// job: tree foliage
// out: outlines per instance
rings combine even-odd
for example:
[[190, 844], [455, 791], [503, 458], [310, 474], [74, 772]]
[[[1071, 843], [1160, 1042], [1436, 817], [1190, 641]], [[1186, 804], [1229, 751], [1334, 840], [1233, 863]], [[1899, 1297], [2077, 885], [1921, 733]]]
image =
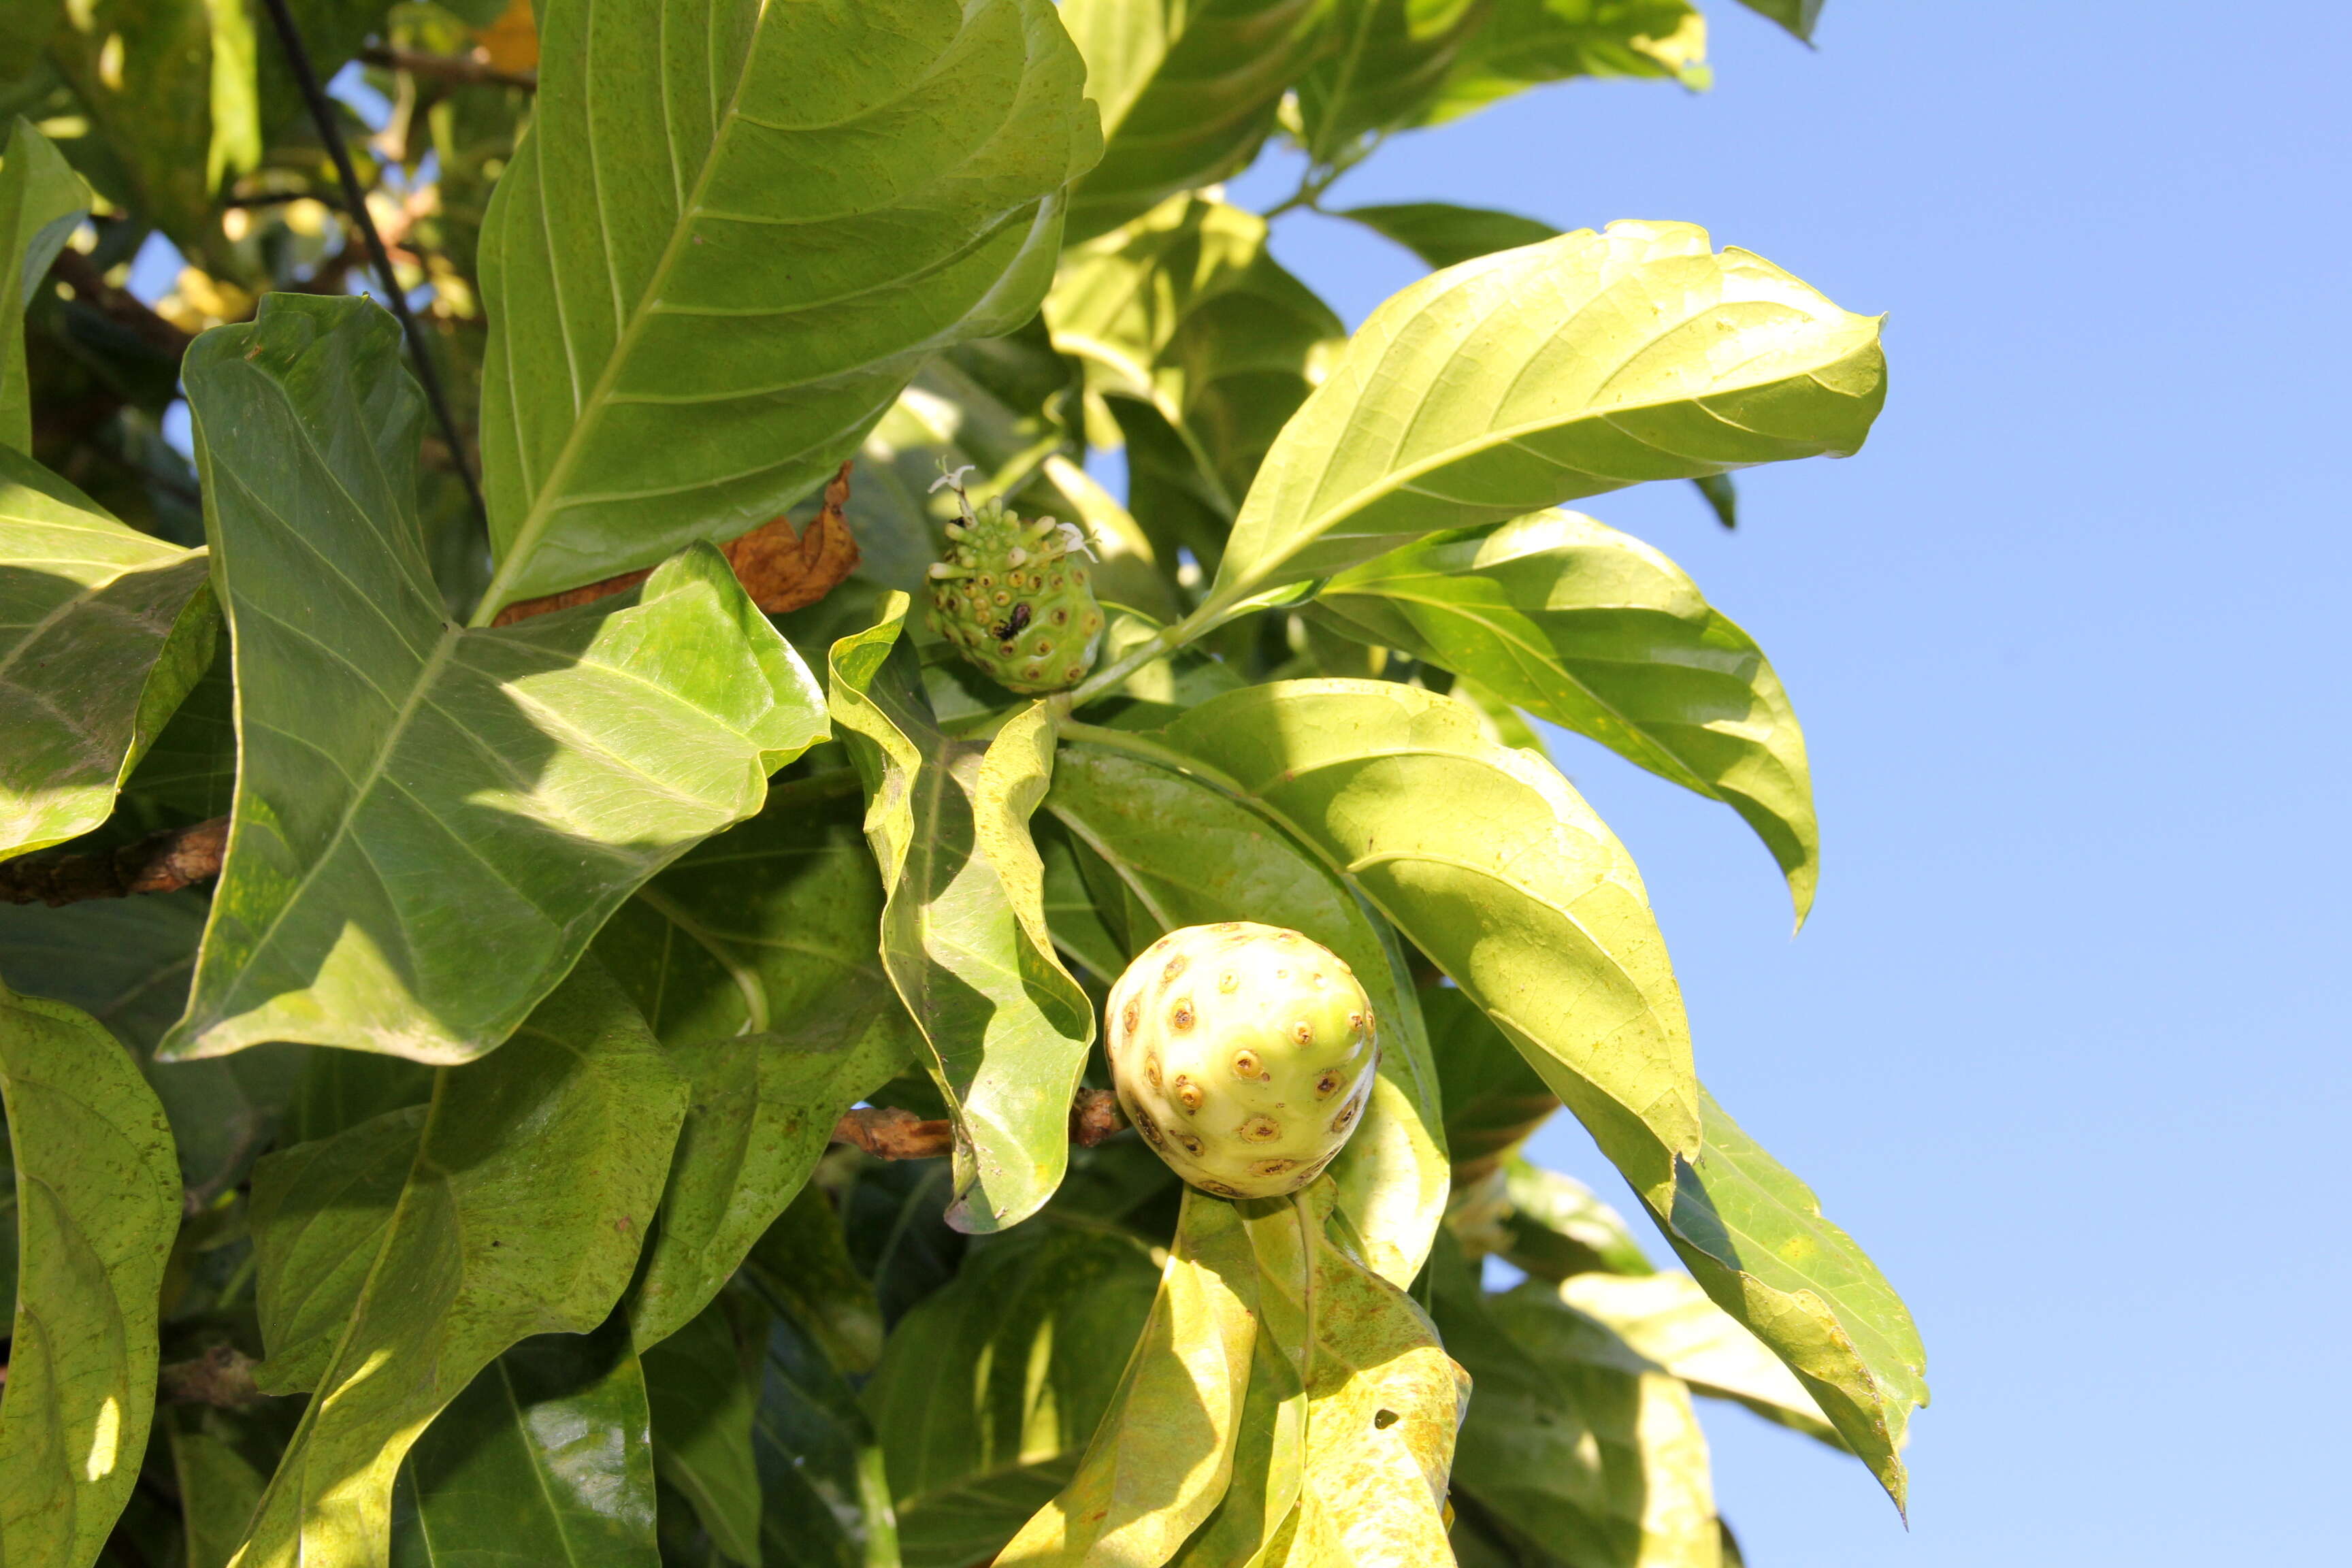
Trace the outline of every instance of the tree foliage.
[[[1765, 651], [1658, 550], [1565, 506], [1650, 480], [1695, 480], [1727, 526], [1737, 468], [1858, 450], [1885, 391], [1876, 322], [1687, 223], [1578, 230], [1442, 202], [1327, 206], [1327, 192], [1386, 142], [1543, 85], [1614, 75], [1706, 89], [1705, 20], [1685, 0], [865, 0], [860, 5], [457, 0], [287, 0], [301, 53], [244, 0], [26, 0], [0, 26], [0, 997], [13, 1335], [0, 1408], [0, 1557], [18, 1565], [904, 1564], [1723, 1566], [1739, 1554], [1716, 1508], [1696, 1400], [1726, 1400], [1858, 1458], [1901, 1506], [1906, 1422], [1927, 1395], [1911, 1319], [1864, 1253], [1708, 1093], [1665, 945], [1632, 857], [1545, 754], [1536, 723], [1570, 731], [1740, 816], [1807, 912], [1820, 849], [1803, 731]], [[1170, 931], [1242, 920], [1304, 933], [1350, 966], [1380, 1026], [1378, 1077], [1343, 1153], [1292, 1198], [1230, 1199], [1186, 1187], [1112, 1110], [1099, 1021], [1111, 983]], [[964, 496], [1075, 524], [1110, 624], [1074, 689], [1021, 699], [990, 682], [916, 606]], [[1431, 268], [1352, 332], [1270, 249], [1271, 226], [1307, 211], [1365, 226]], [[1522, 1149], [1565, 1106], [1682, 1266], [1660, 1268], [1607, 1202]], [[1274, 151], [1304, 165], [1294, 197], [1252, 213], [1217, 184]], [[183, 264], [161, 298], [125, 286], [152, 245]], [[1819, 5], [1748, 4], [1805, 39]], [[1123, 498], [1085, 464], [1122, 448]], [[302, 73], [338, 84], [321, 123]]]

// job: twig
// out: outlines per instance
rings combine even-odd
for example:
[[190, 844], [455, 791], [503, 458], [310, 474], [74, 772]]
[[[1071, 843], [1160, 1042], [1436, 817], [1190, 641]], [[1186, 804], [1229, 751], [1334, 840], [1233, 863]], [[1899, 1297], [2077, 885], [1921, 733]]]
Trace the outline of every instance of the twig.
[[53, 277], [71, 287], [76, 296], [157, 352], [177, 362], [192, 341], [192, 337], [127, 290], [110, 284], [89, 258], [68, 247], [59, 251], [52, 268]]
[[245, 1409], [265, 1397], [256, 1384], [251, 1370], [257, 1363], [233, 1345], [216, 1343], [194, 1359], [163, 1365], [159, 1372], [159, 1396], [165, 1403], [209, 1405], [223, 1409]]
[[229, 819], [224, 816], [184, 827], [157, 831], [110, 853], [79, 853], [27, 857], [0, 864], [0, 902], [57, 906], [88, 900], [175, 890], [216, 876], [225, 852]]
[[371, 65], [404, 71], [417, 77], [458, 85], [492, 84], [535, 90], [538, 84], [536, 70], [508, 70], [492, 64], [485, 52], [478, 50], [469, 55], [440, 55], [393, 46], [371, 46], [361, 50], [360, 58]]
[[377, 230], [333, 113], [286, 0], [265, 0], [277, 35], [316, 127], [335, 166], [349, 217], [360, 229], [387, 294], [385, 304], [400, 322], [408, 339], [418, 381], [449, 446], [452, 466], [464, 485], [478, 520], [487, 528], [487, 513], [481, 491], [466, 456], [466, 448], [442, 385], [425, 331], [409, 308], [388, 252]]
[[[831, 1142], [855, 1145], [879, 1158], [892, 1160], [939, 1158], [952, 1152], [952, 1123], [945, 1120], [924, 1120], [902, 1108], [858, 1108], [843, 1114], [833, 1131]], [[1069, 1141], [1082, 1147], [1096, 1147], [1129, 1124], [1112, 1090], [1081, 1090], [1074, 1098], [1068, 1122]]]

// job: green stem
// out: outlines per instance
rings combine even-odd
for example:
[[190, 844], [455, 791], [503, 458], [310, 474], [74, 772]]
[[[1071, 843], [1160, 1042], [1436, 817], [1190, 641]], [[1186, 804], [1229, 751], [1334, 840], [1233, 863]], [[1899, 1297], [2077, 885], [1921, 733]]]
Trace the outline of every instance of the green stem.
[[1165, 627], [1087, 679], [1068, 694], [1071, 708], [1078, 708], [1108, 691], [1135, 670], [1211, 630], [1216, 619], [1203, 605], [1171, 626]]
[[1308, 1202], [1308, 1192], [1314, 1183], [1291, 1194], [1292, 1205], [1299, 1225], [1303, 1268], [1301, 1295], [1304, 1330], [1300, 1368], [1301, 1386], [1311, 1393], [1317, 1336], [1315, 1284], [1318, 1268], [1316, 1224]]

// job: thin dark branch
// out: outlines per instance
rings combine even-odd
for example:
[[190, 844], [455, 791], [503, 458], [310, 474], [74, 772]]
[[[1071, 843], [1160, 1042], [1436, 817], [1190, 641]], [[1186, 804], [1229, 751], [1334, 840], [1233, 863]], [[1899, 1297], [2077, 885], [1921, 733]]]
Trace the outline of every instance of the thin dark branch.
[[[835, 1127], [831, 1142], [855, 1145], [881, 1159], [893, 1160], [936, 1158], [950, 1155], [953, 1147], [952, 1122], [943, 1120], [924, 1120], [901, 1108], [859, 1108], [845, 1113]], [[1073, 1100], [1068, 1125], [1070, 1141], [1082, 1147], [1094, 1147], [1129, 1125], [1112, 1090], [1080, 1089]]]
[[182, 828], [161, 830], [109, 853], [75, 853], [29, 856], [0, 864], [0, 902], [57, 906], [88, 900], [175, 890], [218, 875], [230, 822], [225, 816]]
[[177, 361], [192, 341], [191, 336], [127, 290], [109, 283], [95, 263], [87, 256], [68, 247], [59, 252], [52, 268], [52, 277], [72, 288], [75, 295], [155, 351]]
[[347, 215], [359, 228], [387, 294], [385, 303], [401, 323], [408, 338], [418, 380], [450, 448], [450, 461], [466, 489], [478, 521], [487, 529], [487, 511], [453, 413], [445, 395], [427, 337], [408, 305], [389, 255], [374, 224], [335, 117], [286, 0], [265, 0], [278, 37], [318, 131], [335, 166], [344, 194]]
[[417, 77], [458, 85], [490, 84], [536, 90], [538, 75], [533, 70], [509, 70], [495, 66], [484, 55], [440, 55], [393, 46], [372, 46], [362, 49], [360, 58], [368, 64], [404, 71]]

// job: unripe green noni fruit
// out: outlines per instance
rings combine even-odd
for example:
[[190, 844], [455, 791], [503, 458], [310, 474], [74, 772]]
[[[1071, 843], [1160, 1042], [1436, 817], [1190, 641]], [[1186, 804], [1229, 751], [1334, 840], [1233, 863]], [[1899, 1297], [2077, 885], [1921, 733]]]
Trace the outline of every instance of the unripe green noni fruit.
[[1278, 1196], [1306, 1186], [1336, 1156], [1359, 1121], [1371, 1090], [1378, 1054], [1377, 1021], [1365, 992], [1345, 961], [1297, 931], [1246, 921], [1181, 929], [1160, 940], [1132, 963], [1109, 992], [1105, 1045], [1118, 1099], [1139, 1133], [1185, 1181], [1227, 1198]]
[[1080, 683], [1096, 661], [1105, 621], [1080, 553], [1087, 549], [1082, 531], [1047, 517], [1025, 522], [992, 499], [975, 511], [957, 479], [961, 470], [938, 482], [954, 488], [962, 521], [948, 525], [949, 556], [929, 568], [928, 582], [935, 627], [970, 660], [1007, 689], [1025, 696], [1061, 691]]

